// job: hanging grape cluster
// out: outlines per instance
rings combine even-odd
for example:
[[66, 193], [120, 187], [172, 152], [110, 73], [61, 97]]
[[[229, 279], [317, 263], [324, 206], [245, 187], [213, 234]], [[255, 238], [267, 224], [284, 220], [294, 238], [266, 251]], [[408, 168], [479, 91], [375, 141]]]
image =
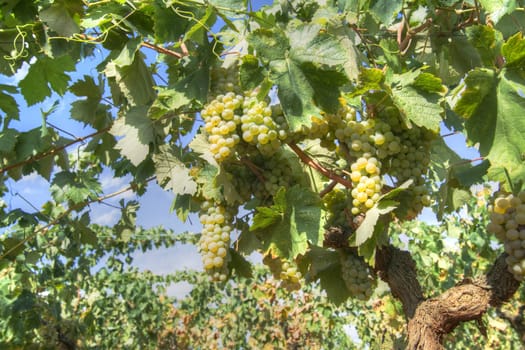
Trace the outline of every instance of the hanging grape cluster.
[[370, 269], [363, 260], [352, 254], [341, 254], [341, 267], [342, 277], [348, 290], [352, 296], [360, 300], [368, 300], [374, 291], [377, 284], [375, 277], [371, 273]]
[[200, 222], [203, 226], [199, 243], [199, 248], [205, 270], [208, 272], [212, 280], [217, 281], [226, 281], [228, 273], [227, 264], [229, 260], [229, 254], [230, 236], [232, 229], [232, 216], [224, 207], [217, 203], [213, 203], [209, 201], [204, 201], [201, 206]]
[[[255, 146], [263, 155], [271, 155], [277, 152], [281, 146], [281, 142], [287, 138], [287, 124], [279, 109], [271, 108], [267, 99], [258, 99], [258, 89], [241, 93], [239, 83], [234, 79], [238, 76], [237, 66], [228, 69], [220, 68], [212, 70], [212, 79], [211, 98], [201, 111], [201, 115], [204, 121], [203, 129], [210, 144], [210, 150], [217, 162], [221, 163], [235, 154], [236, 146], [242, 141], [249, 145]], [[246, 152], [246, 147], [241, 150]]]
[[409, 128], [401, 124], [398, 116], [394, 115], [377, 118], [369, 118], [365, 115], [357, 115], [354, 109], [347, 105], [343, 101], [337, 113], [331, 114], [326, 114], [324, 118], [312, 117], [311, 126], [302, 128], [301, 132], [292, 135], [292, 139], [298, 139], [302, 137], [314, 139], [321, 138], [321, 146], [331, 150], [335, 150], [341, 159], [345, 159], [347, 164], [350, 168], [348, 172], [353, 185], [351, 193], [352, 199], [351, 214], [356, 215], [365, 212], [376, 204], [381, 194], [385, 184], [384, 175], [389, 175], [389, 179], [393, 185], [398, 185], [410, 179], [414, 180], [411, 189], [412, 198], [408, 201], [412, 205], [407, 216], [413, 216], [430, 204], [430, 198], [424, 185], [424, 176], [428, 170], [430, 142], [435, 136], [432, 132], [413, 126]]
[[498, 196], [495, 200], [494, 204], [491, 208], [490, 221], [487, 227], [487, 231], [494, 233], [499, 240], [503, 242], [505, 251], [509, 255], [506, 259], [509, 270], [518, 281], [522, 281], [525, 276], [525, 191], [521, 191], [517, 196], [511, 194]]
[[269, 267], [272, 274], [275, 278], [281, 281], [280, 286], [290, 291], [299, 290], [301, 286], [302, 275], [294, 262], [279, 258], [280, 257], [273, 257], [268, 254], [263, 258], [263, 262]]

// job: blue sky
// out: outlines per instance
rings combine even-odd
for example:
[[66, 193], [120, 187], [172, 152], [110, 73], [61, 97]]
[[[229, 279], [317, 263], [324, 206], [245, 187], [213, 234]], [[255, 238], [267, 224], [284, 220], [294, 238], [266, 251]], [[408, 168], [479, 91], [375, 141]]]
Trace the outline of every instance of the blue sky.
[[[173, 229], [177, 232], [191, 231], [197, 232], [201, 229], [197, 217], [192, 216], [192, 223], [181, 223], [174, 213], [170, 213], [169, 209], [174, 199], [174, 195], [162, 189], [155, 183], [150, 183], [147, 193], [141, 197], [137, 197], [130, 191], [108, 200], [108, 204], [117, 204], [120, 199], [138, 199], [142, 205], [137, 216], [137, 223], [144, 227], [162, 226]], [[54, 113], [49, 116], [48, 121], [73, 135], [77, 137], [88, 135], [92, 130], [68, 118], [70, 105], [77, 98], [70, 93], [62, 97], [56, 96], [34, 106], [28, 107], [19, 95], [17, 101], [21, 107], [21, 114], [20, 121], [11, 123], [13, 127], [23, 130], [28, 130], [40, 126], [42, 122], [41, 115], [41, 110], [47, 110], [58, 100], [58, 106]], [[180, 245], [169, 249], [160, 249], [146, 253], [136, 254], [134, 265], [142, 269], [147, 269], [159, 274], [165, 274], [181, 269], [202, 269], [200, 257], [195, 246], [189, 245]], [[16, 182], [10, 179], [7, 184], [10, 190], [10, 194], [4, 198], [10, 208], [21, 208], [30, 212], [39, 207], [49, 198], [49, 185], [46, 180], [35, 174], [31, 174]], [[115, 223], [119, 216], [119, 210], [102, 204], [92, 204], [91, 209], [91, 217], [95, 223], [110, 225]], [[460, 133], [446, 138], [446, 143], [464, 158], [471, 159], [480, 156], [475, 149], [465, 147], [464, 138]], [[111, 193], [127, 186], [128, 182], [126, 178], [115, 178], [110, 171], [105, 171], [100, 179], [105, 194]], [[82, 69], [69, 75], [72, 81], [78, 80], [85, 74], [96, 76], [95, 67], [103, 57], [101, 51], [93, 57], [86, 58], [81, 64]], [[27, 65], [11, 78], [0, 77], [0, 83], [15, 84], [21, 80], [27, 72]], [[192, 288], [188, 283], [181, 283], [172, 287], [169, 291], [171, 295], [182, 296]], [[426, 210], [422, 217], [426, 220], [433, 222], [436, 218]], [[254, 8], [258, 8], [264, 4], [272, 3], [272, 1], [253, 1]], [[67, 151], [74, 151], [73, 147]], [[444, 134], [449, 132], [444, 130]]]

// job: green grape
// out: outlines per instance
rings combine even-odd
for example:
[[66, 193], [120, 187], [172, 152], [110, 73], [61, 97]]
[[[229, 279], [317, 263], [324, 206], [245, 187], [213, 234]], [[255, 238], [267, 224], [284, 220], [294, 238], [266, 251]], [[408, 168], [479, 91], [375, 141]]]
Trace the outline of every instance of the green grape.
[[367, 264], [360, 258], [352, 254], [344, 254], [342, 253], [340, 258], [341, 266], [342, 278], [347, 288], [353, 297], [362, 300], [368, 300], [373, 293], [377, 284], [376, 278], [371, 272]]
[[323, 197], [323, 201], [325, 209], [328, 214], [326, 223], [325, 228], [336, 227], [349, 228], [348, 218], [345, 214], [348, 207], [349, 208], [348, 198], [348, 194], [346, 189], [338, 188], [336, 187], [329, 192]]
[[268, 266], [273, 276], [277, 279], [281, 281], [280, 286], [290, 291], [297, 290], [301, 288], [302, 277], [301, 273], [294, 262], [285, 260], [278, 257], [274, 257], [268, 254], [263, 259], [263, 263]]
[[225, 281], [228, 275], [227, 264], [229, 260], [229, 254], [230, 236], [232, 229], [231, 223], [233, 216], [227, 212], [225, 208], [219, 204], [206, 201], [201, 206], [200, 222], [203, 226], [198, 246], [201, 254], [203, 264], [205, 269], [209, 274], [211, 279], [215, 281]]
[[218, 95], [215, 99], [210, 101], [201, 111], [201, 115], [205, 123], [204, 130], [208, 135], [208, 141], [210, 144], [210, 151], [218, 162], [222, 162], [233, 154], [235, 146], [239, 143], [240, 139], [237, 133], [237, 127], [240, 123], [240, 116], [235, 113], [242, 105], [244, 98], [242, 95], [236, 95], [232, 92], [229, 92], [224, 95]]
[[525, 191], [521, 191], [517, 196], [511, 194], [505, 195], [500, 195], [494, 200], [494, 204], [488, 208], [491, 210], [490, 217], [490, 221], [486, 228], [488, 232], [492, 233], [503, 243], [505, 251], [508, 255], [506, 261], [509, 272], [511, 272], [516, 280], [521, 281], [525, 278], [525, 206], [523, 202], [525, 198]]
[[287, 125], [283, 116], [275, 113], [281, 113], [278, 109], [270, 107], [266, 101], [257, 99], [257, 90], [245, 94], [245, 98], [243, 104], [243, 114], [240, 119], [241, 123], [242, 139], [249, 144], [256, 146], [263, 155], [271, 155], [277, 152], [281, 146], [281, 142], [287, 138]]

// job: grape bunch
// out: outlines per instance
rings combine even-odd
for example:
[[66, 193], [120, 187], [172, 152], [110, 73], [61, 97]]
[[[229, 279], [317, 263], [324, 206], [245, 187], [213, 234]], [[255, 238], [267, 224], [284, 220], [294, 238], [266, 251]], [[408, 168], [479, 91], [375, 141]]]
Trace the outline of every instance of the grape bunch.
[[263, 258], [263, 263], [267, 265], [275, 278], [281, 281], [280, 286], [288, 290], [288, 291], [292, 291], [300, 289], [301, 287], [302, 274], [298, 269], [295, 263], [278, 257], [274, 257], [269, 254]]
[[243, 108], [243, 114], [240, 119], [241, 123], [242, 139], [246, 142], [257, 147], [263, 155], [271, 155], [277, 152], [281, 145], [281, 141], [287, 139], [287, 125], [283, 116], [281, 115], [273, 117], [275, 109], [272, 109], [265, 100], [259, 100], [257, 97], [257, 89], [253, 91], [245, 93]]
[[229, 92], [224, 95], [219, 95], [209, 102], [201, 112], [201, 115], [205, 122], [204, 129], [208, 135], [208, 141], [210, 144], [210, 150], [216, 160], [221, 162], [228, 158], [233, 152], [235, 146], [239, 143], [240, 139], [237, 133], [237, 127], [241, 122], [241, 117], [236, 112], [241, 106], [244, 99], [242, 95], [237, 95], [232, 92]]
[[493, 206], [491, 206], [490, 221], [487, 227], [487, 231], [495, 234], [498, 239], [503, 242], [505, 251], [508, 255], [506, 261], [509, 270], [513, 275], [516, 280], [521, 281], [525, 278], [525, 191], [521, 191], [517, 196], [511, 194], [498, 196], [495, 200]]
[[377, 284], [375, 277], [372, 274], [367, 264], [360, 258], [352, 254], [341, 254], [341, 267], [342, 277], [347, 288], [352, 296], [360, 300], [368, 300], [374, 291]]
[[[270, 107], [267, 99], [258, 99], [259, 89], [242, 92], [238, 80], [238, 68], [234, 66], [228, 69], [218, 68], [212, 70], [212, 86], [209, 101], [200, 112], [205, 124], [203, 129], [210, 145], [210, 150], [217, 162], [222, 163], [236, 153], [236, 148], [242, 140], [248, 145], [255, 146], [262, 155], [271, 155], [277, 152], [281, 146], [281, 142], [288, 137], [287, 131], [288, 127], [285, 119], [280, 109]], [[243, 152], [251, 152], [242, 148]]]
[[201, 237], [198, 244], [205, 270], [210, 274], [210, 278], [215, 281], [226, 281], [228, 273], [227, 266], [229, 258], [230, 235], [232, 230], [232, 226], [231, 222], [233, 217], [225, 208], [219, 204], [206, 201], [201, 204], [201, 210], [200, 221], [203, 226], [201, 233]]
[[220, 94], [224, 94], [228, 92], [233, 92], [236, 94], [240, 94], [241, 92], [239, 81], [239, 69], [238, 65], [234, 64], [228, 67], [213, 67], [210, 72], [210, 77], [211, 85], [210, 90], [212, 99], [216, 96]]

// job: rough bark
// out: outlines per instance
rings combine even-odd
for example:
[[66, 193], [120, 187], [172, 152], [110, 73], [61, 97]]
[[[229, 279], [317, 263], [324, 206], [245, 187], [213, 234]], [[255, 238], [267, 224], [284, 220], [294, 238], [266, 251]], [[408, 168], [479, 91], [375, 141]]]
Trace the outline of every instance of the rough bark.
[[497, 307], [512, 297], [520, 285], [507, 270], [505, 260], [506, 254], [500, 255], [489, 272], [485, 275], [473, 280], [466, 280], [438, 296], [425, 300], [416, 277], [415, 264], [409, 253], [392, 247], [387, 247], [378, 251], [376, 262], [376, 268], [380, 277], [388, 283], [394, 296], [401, 300], [408, 322], [408, 349], [423, 349], [428, 350], [443, 349], [442, 342], [444, 335], [453, 331], [460, 323], [475, 320], [479, 320], [489, 307]]
[[418, 305], [425, 299], [422, 292], [421, 287], [417, 279], [416, 266], [414, 260], [409, 252], [398, 249], [391, 246], [387, 246], [378, 250], [376, 256], [376, 271], [381, 279], [388, 283], [393, 296], [399, 299], [402, 303], [405, 315], [408, 319], [412, 318]]

